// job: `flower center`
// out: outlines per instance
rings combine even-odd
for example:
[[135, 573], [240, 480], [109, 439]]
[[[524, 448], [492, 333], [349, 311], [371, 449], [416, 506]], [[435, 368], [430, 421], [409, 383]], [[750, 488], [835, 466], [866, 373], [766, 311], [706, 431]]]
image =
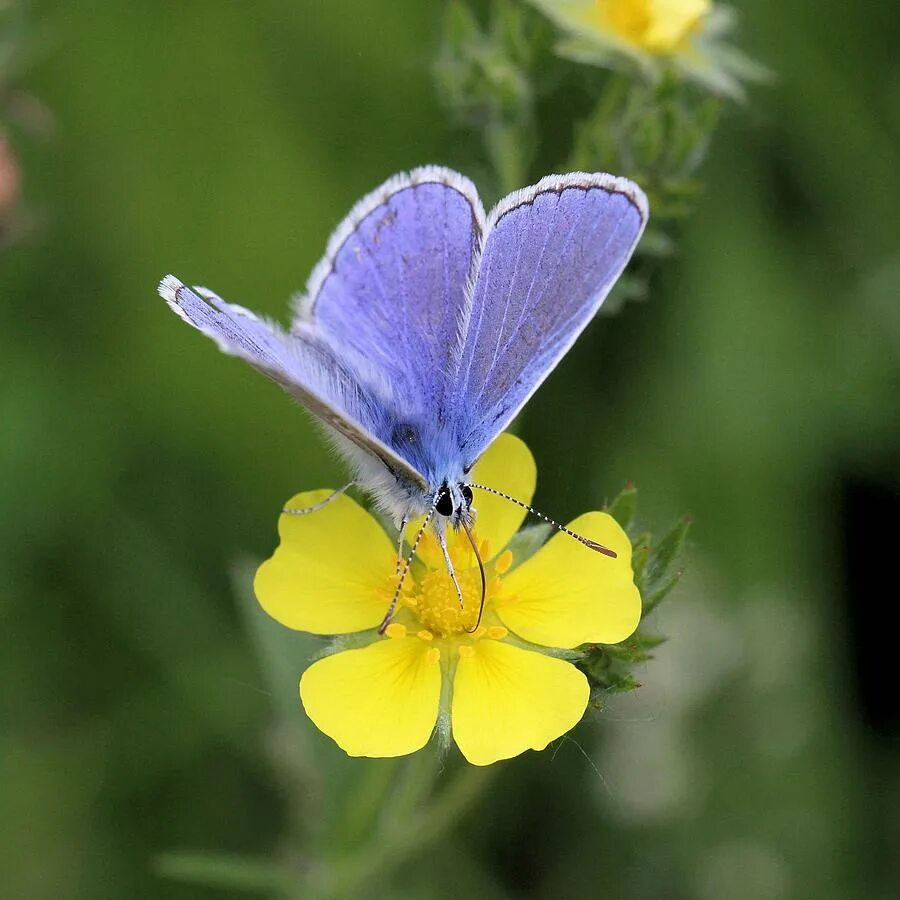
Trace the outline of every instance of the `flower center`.
[[463, 596], [464, 606], [460, 605], [455, 586], [447, 571], [435, 569], [430, 571], [418, 582], [416, 590], [408, 601], [422, 626], [436, 635], [443, 637], [475, 629], [481, 603], [481, 579], [478, 570], [457, 570], [456, 574]]
[[594, 0], [588, 16], [591, 23], [611, 30], [624, 40], [637, 45], [650, 52], [665, 53], [674, 51], [692, 32], [711, 8], [711, 0]]

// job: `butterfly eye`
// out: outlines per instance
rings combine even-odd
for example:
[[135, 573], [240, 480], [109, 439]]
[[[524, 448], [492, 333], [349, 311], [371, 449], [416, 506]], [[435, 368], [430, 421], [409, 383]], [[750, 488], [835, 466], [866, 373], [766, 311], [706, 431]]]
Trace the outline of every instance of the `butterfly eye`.
[[467, 485], [463, 485], [461, 488], [461, 492], [465, 502], [467, 508], [471, 507], [473, 499], [473, 494], [471, 488]]
[[435, 507], [438, 514], [445, 517], [450, 516], [453, 512], [453, 501], [448, 487], [443, 487], [439, 492]]

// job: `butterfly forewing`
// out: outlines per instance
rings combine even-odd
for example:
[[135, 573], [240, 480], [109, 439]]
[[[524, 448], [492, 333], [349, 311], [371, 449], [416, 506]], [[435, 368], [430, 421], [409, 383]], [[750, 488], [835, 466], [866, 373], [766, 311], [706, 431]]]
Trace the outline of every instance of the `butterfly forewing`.
[[263, 320], [244, 308], [228, 303], [204, 288], [191, 289], [170, 274], [160, 283], [160, 293], [179, 316], [216, 342], [222, 351], [241, 358], [277, 383], [311, 412], [354, 444], [379, 459], [398, 477], [424, 488], [426, 484], [421, 474], [400, 457], [377, 436], [390, 430], [390, 422], [376, 393], [347, 361], [336, 357], [330, 347], [309, 337], [284, 334], [278, 327]]
[[307, 295], [299, 302], [298, 317], [364, 357], [389, 380], [400, 407], [396, 449], [402, 454], [411, 451], [404, 440], [413, 434], [403, 426], [433, 420], [444, 397], [450, 357], [455, 349], [467, 282], [484, 227], [484, 214], [475, 188], [467, 179], [446, 169], [428, 167], [392, 179], [359, 203], [336, 231], [326, 255], [312, 275]]

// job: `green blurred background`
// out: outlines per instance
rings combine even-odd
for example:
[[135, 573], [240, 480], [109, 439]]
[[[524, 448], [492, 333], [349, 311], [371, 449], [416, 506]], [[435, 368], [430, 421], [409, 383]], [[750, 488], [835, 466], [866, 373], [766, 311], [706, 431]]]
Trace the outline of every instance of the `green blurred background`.
[[[301, 872], [338, 870], [391, 815], [404, 825], [403, 764], [347, 760], [309, 726], [296, 704], [296, 677], [316, 645], [266, 625], [245, 593], [247, 563], [272, 551], [278, 508], [296, 490], [340, 484], [341, 469], [308, 421], [270, 384], [183, 326], [154, 294], [167, 271], [280, 317], [349, 205], [391, 173], [426, 162], [460, 165], [468, 138], [448, 127], [430, 77], [442, 6], [423, 2], [77, 2], [31, 4], [25, 66], [6, 86], [43, 103], [55, 122], [41, 138], [8, 124], [29, 222], [0, 249], [0, 888], [3, 898], [243, 897], [237, 882], [267, 883], [247, 864], [221, 865], [210, 888], [182, 879], [204, 874], [161, 854], [182, 851], [285, 860]], [[401, 863], [377, 860], [348, 896], [435, 897], [808, 898], [897, 897], [900, 800], [894, 633], [889, 629], [900, 500], [900, 308], [898, 15], [893, 4], [796, 1], [744, 6], [739, 42], [779, 76], [726, 115], [704, 173], [706, 189], [679, 240], [679, 255], [659, 269], [649, 299], [593, 326], [531, 403], [520, 425], [540, 464], [539, 506], [565, 519], [637, 481], [645, 525], [659, 528], [688, 508], [695, 516], [688, 575], [652, 624], [671, 639], [639, 674], [643, 685], [551, 750], [502, 764], [462, 819]]]

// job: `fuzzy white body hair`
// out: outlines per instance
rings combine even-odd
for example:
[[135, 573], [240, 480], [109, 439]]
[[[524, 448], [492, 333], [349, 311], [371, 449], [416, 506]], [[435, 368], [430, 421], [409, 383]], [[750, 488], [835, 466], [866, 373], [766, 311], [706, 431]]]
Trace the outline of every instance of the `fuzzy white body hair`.
[[433, 495], [418, 486], [401, 480], [385, 466], [383, 462], [358, 446], [333, 429], [326, 426], [323, 433], [348, 464], [354, 481], [361, 489], [371, 496], [377, 508], [389, 516], [398, 528], [403, 522], [415, 519], [425, 514], [435, 502]]

